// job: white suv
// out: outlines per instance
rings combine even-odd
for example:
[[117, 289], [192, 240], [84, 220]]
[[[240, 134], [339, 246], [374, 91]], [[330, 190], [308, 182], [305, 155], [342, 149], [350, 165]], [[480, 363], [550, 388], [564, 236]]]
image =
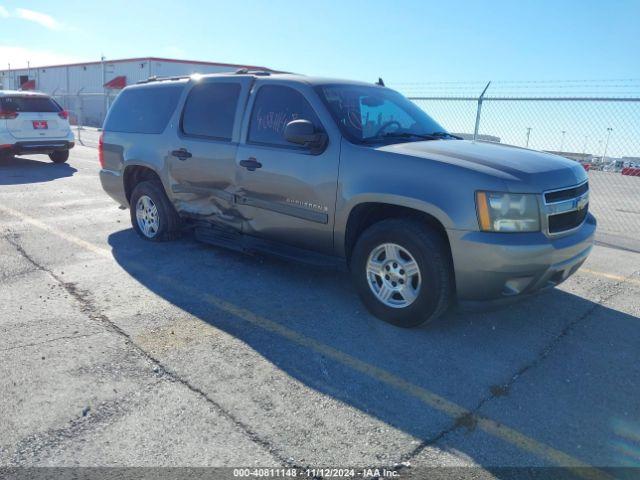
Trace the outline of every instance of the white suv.
[[47, 154], [53, 162], [58, 163], [66, 162], [69, 156], [69, 151], [74, 145], [74, 136], [69, 126], [68, 113], [54, 100], [46, 94], [35, 92], [0, 90], [0, 157], [6, 158], [22, 154]]

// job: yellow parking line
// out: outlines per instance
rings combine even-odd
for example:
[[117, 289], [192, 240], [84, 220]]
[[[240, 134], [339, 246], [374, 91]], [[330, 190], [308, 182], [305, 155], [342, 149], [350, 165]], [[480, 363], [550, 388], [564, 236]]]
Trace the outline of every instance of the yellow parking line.
[[29, 224], [54, 235], [98, 255], [107, 258], [113, 258], [109, 249], [100, 247], [75, 236], [68, 234], [37, 219], [24, 214], [23, 213], [5, 206], [0, 206], [0, 211], [18, 218]]
[[613, 274], [605, 272], [597, 271], [582, 267], [577, 271], [584, 273], [595, 276], [600, 277], [607, 278], [607, 279], [631, 284], [640, 285], [640, 280], [632, 278], [625, 277], [620, 275]]
[[[370, 364], [296, 331], [210, 294], [202, 294], [176, 283], [171, 278], [156, 274], [155, 278], [172, 287], [181, 290], [186, 294], [199, 297], [203, 301], [221, 310], [299, 345], [310, 349], [367, 376], [416, 398], [426, 405], [456, 419], [473, 414], [469, 410], [434, 393], [399, 377], [390, 372]], [[608, 474], [589, 465], [565, 453], [531, 438], [501, 423], [484, 416], [475, 415], [477, 427], [489, 434], [557, 465], [570, 468], [576, 475], [589, 479], [612, 479]], [[109, 259], [113, 258], [110, 250], [96, 245], [64, 232], [37, 219], [5, 206], [0, 206], [0, 211], [19, 218], [29, 224], [96, 254]], [[147, 269], [142, 265], [136, 265], [141, 269]]]

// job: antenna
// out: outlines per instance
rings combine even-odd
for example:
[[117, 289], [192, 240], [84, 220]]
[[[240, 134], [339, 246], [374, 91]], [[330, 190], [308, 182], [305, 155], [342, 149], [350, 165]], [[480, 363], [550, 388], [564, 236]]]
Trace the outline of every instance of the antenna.
[[382, 78], [380, 76], [378, 80], [375, 84], [383, 87], [385, 86], [385, 84]]

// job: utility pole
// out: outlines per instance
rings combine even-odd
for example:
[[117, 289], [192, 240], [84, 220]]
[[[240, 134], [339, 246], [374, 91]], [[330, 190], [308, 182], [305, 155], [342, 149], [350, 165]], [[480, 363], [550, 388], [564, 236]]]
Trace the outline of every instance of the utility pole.
[[527, 127], [526, 144], [526, 148], [528, 148], [529, 147], [530, 135], [532, 129], [531, 127]]
[[102, 118], [104, 121], [105, 115], [106, 117], [107, 105], [107, 100], [106, 89], [104, 85], [106, 84], [106, 70], [105, 61], [106, 59], [104, 55], [101, 56], [102, 76], [102, 83], [103, 105], [103, 114]]
[[560, 152], [563, 152], [565, 139], [566, 131], [564, 130], [560, 133], [562, 133], [562, 137], [560, 147]]
[[589, 136], [585, 135], [584, 140], [582, 156], [584, 160], [586, 156], [586, 149], [587, 145], [588, 137]]
[[609, 140], [611, 135], [612, 129], [613, 128], [609, 127], [607, 129], [607, 135], [605, 143], [605, 145], [601, 161], [602, 164], [605, 160], [607, 152]]

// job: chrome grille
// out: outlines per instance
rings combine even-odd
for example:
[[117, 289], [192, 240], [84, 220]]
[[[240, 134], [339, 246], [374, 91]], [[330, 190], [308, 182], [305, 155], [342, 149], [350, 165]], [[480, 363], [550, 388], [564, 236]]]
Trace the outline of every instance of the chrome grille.
[[588, 181], [578, 186], [560, 190], [556, 190], [545, 193], [545, 203], [554, 203], [575, 198], [580, 196], [589, 190]]
[[580, 227], [585, 220], [588, 213], [589, 193], [588, 181], [581, 184], [561, 189], [544, 192], [544, 206], [547, 222], [547, 230], [550, 235], [555, 235], [565, 233]]

